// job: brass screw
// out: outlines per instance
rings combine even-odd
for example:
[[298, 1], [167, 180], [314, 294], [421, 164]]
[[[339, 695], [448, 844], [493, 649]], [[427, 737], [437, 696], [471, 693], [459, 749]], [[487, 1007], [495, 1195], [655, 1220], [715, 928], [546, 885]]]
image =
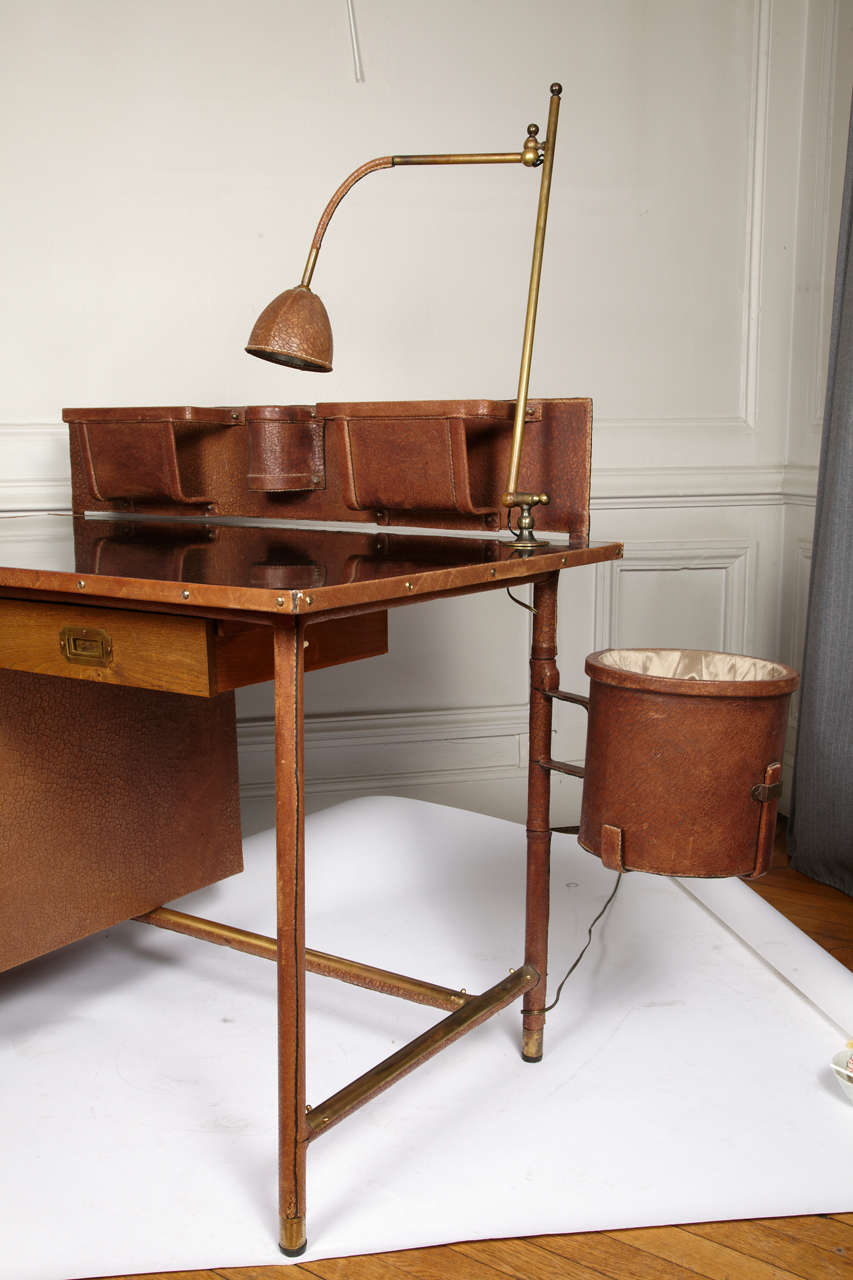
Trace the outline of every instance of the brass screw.
[[280, 608], [283, 607], [285, 602], [283, 597], [280, 596], [275, 599], [276, 606]]
[[305, 1109], [306, 1114], [310, 1112], [311, 1112], [312, 1108], [311, 1104], [306, 1104]]
[[494, 567], [490, 568], [490, 576], [492, 577], [496, 576], [496, 570]]
[[182, 599], [187, 600], [190, 598], [190, 592], [186, 589], [181, 592]]
[[567, 556], [566, 558], [565, 556], [561, 558], [561, 563], [564, 567], [567, 563]]
[[405, 586], [406, 590], [410, 591], [414, 590], [414, 584], [410, 581], [406, 581]]
[[463, 987], [459, 989], [461, 995], [467, 995], [467, 989]]
[[304, 598], [304, 602], [307, 606], [311, 606], [313, 603], [313, 597], [310, 595], [305, 595]]
[[77, 590], [84, 590], [86, 586], [85, 580], [78, 580], [77, 585]]
[[511, 967], [508, 971], [510, 975], [514, 973], [516, 971], [515, 968]]

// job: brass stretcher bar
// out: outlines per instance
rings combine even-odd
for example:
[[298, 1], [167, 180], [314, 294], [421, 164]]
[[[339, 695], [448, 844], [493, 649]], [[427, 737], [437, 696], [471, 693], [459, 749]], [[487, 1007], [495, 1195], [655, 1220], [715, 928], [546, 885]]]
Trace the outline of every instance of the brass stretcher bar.
[[[446, 1017], [306, 1114], [304, 1142], [308, 1143], [440, 1051], [502, 1009], [540, 982], [540, 974], [529, 964], [515, 970], [481, 994], [475, 996], [306, 948], [305, 970], [420, 1003], [452, 1010]], [[159, 908], [140, 916], [137, 921], [274, 961], [278, 958], [277, 939], [167, 908]]]
[[[470, 998], [466, 993], [385, 970], [380, 968], [306, 948], [305, 967], [308, 972], [337, 979], [351, 984], [444, 1010], [455, 1010], [467, 1003]], [[277, 961], [277, 942], [275, 938], [244, 930], [237, 927], [201, 918], [169, 908], [159, 908], [135, 918], [137, 921], [273, 961]]]

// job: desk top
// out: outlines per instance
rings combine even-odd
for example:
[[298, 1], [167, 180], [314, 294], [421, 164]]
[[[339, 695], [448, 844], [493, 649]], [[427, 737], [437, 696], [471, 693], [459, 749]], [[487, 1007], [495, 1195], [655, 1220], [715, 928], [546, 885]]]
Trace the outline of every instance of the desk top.
[[343, 613], [530, 581], [545, 573], [621, 557], [621, 543], [559, 538], [557, 534], [535, 551], [519, 551], [510, 538], [415, 534], [385, 530], [306, 528], [283, 525], [90, 518], [43, 514], [0, 518], [0, 595], [134, 603], [171, 612], [246, 612], [270, 615]]

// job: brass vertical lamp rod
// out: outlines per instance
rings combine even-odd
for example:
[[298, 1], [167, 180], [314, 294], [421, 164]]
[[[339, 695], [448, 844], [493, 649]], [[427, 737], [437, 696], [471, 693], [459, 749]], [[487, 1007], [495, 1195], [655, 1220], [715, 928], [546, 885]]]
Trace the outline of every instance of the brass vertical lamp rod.
[[518, 476], [528, 396], [533, 344], [553, 167], [560, 102], [561, 86], [557, 83], [551, 85], [551, 97], [546, 137], [543, 149], [542, 169], [531, 272], [529, 286], [513, 432], [512, 448], [506, 490], [502, 497], [502, 501], [507, 510], [519, 505], [522, 510], [518, 539], [520, 545], [527, 546], [535, 543], [529, 509], [536, 504], [548, 504], [548, 494], [517, 493]]
[[365, 163], [346, 178], [326, 206], [313, 237], [300, 285], [278, 296], [258, 318], [246, 350], [259, 357], [305, 370], [324, 371], [331, 370], [332, 338], [327, 315], [320, 299], [309, 289], [325, 230], [343, 197], [367, 174], [381, 169], [417, 165], [502, 164], [520, 163], [529, 168], [542, 167], [535, 236], [507, 482], [501, 500], [506, 509], [522, 508], [516, 538], [519, 547], [533, 547], [538, 545], [533, 533], [532, 506], [549, 502], [549, 496], [516, 491], [526, 416], [533, 343], [560, 102], [561, 84], [552, 83], [546, 140], [538, 140], [538, 125], [528, 125], [526, 142], [520, 152], [384, 156]]

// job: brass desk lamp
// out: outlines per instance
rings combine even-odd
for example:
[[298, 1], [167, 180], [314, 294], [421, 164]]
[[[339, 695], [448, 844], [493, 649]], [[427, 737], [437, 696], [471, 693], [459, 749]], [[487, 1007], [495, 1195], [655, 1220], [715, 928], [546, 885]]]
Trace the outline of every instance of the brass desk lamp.
[[562, 85], [553, 83], [551, 89], [546, 139], [538, 140], [539, 126], [531, 123], [521, 152], [430, 155], [394, 155], [373, 159], [355, 170], [334, 193], [317, 226], [300, 284], [280, 294], [265, 309], [256, 322], [245, 351], [251, 355], [302, 370], [329, 372], [332, 367], [332, 333], [325, 306], [310, 285], [324, 233], [340, 201], [359, 180], [376, 170], [409, 165], [490, 164], [520, 163], [529, 168], [541, 167], [541, 178], [509, 468], [502, 503], [509, 513], [515, 506], [521, 508], [515, 537], [520, 548], [541, 545], [534, 537], [531, 508], [550, 499], [547, 493], [516, 492], [523, 439], [540, 279]]

